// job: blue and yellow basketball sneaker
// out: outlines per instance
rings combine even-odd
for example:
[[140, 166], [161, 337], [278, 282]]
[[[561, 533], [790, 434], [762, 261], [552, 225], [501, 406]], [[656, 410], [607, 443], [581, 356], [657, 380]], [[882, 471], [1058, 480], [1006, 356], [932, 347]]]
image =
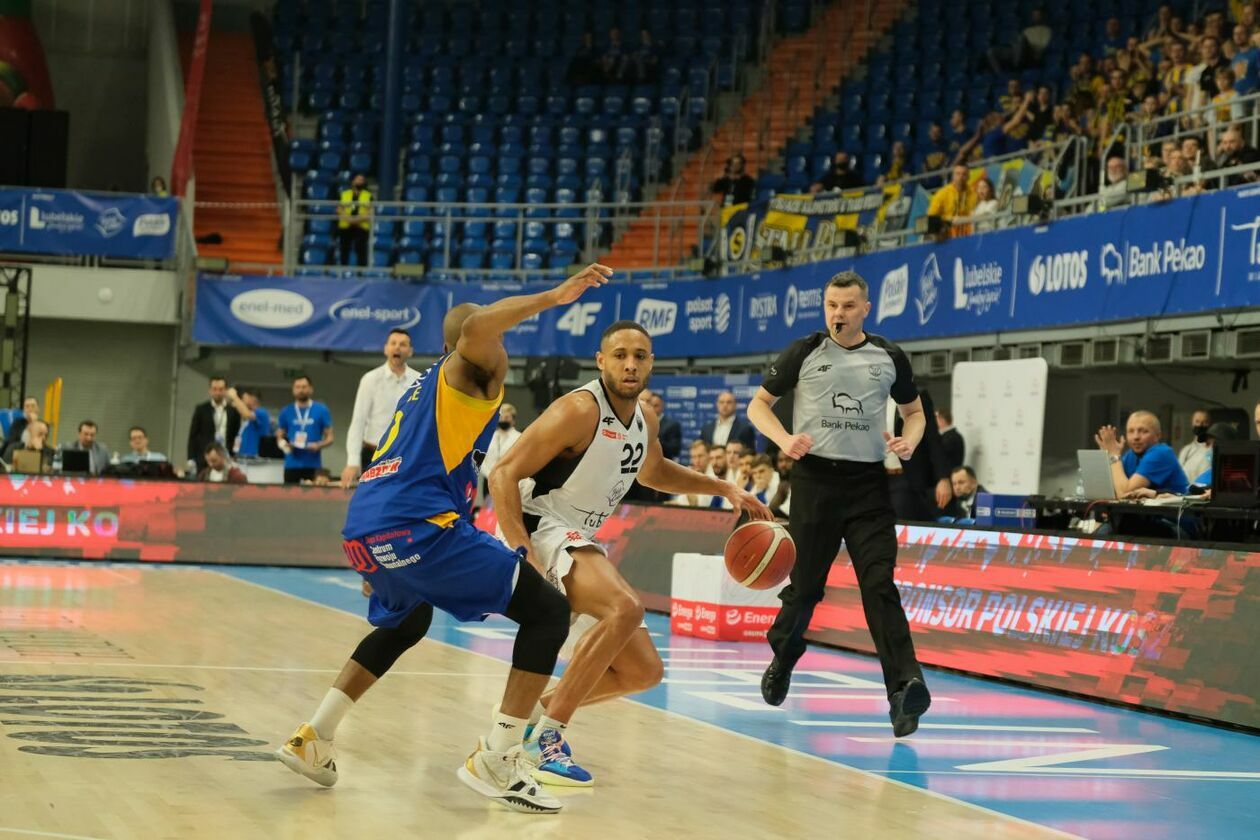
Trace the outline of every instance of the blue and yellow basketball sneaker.
[[537, 739], [525, 741], [526, 754], [536, 763], [532, 774], [536, 780], [548, 785], [572, 787], [591, 787], [594, 783], [592, 775], [572, 760], [570, 750], [562, 734], [557, 730], [548, 728], [543, 730]]

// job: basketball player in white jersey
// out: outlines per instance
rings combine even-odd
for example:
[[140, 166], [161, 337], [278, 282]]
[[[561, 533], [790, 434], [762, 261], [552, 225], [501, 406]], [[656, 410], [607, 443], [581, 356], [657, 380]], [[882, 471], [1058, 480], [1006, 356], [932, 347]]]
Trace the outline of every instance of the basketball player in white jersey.
[[642, 621], [645, 608], [593, 538], [597, 530], [616, 509], [634, 481], [669, 494], [707, 494], [728, 498], [737, 514], [745, 510], [756, 519], [771, 519], [769, 509], [750, 494], [726, 482], [692, 471], [664, 458], [659, 441], [656, 412], [642, 412], [638, 400], [652, 369], [651, 341], [644, 328], [632, 321], [618, 321], [604, 331], [596, 358], [601, 377], [553, 402], [527, 429], [490, 475], [489, 482], [504, 539], [510, 547], [524, 547], [528, 560], [568, 597], [572, 611], [584, 617], [573, 630], [582, 633], [574, 654], [560, 681], [534, 709], [535, 723], [526, 740], [527, 751], [538, 763], [534, 776], [545, 783], [585, 787], [594, 783], [590, 773], [574, 763], [563, 734], [576, 707], [644, 690], [660, 682], [664, 667]]

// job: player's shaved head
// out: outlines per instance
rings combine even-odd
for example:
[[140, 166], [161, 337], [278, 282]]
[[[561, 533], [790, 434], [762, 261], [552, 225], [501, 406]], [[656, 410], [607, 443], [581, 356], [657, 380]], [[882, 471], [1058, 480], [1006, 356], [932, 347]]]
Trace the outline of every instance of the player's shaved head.
[[477, 304], [469, 303], [462, 303], [450, 309], [444, 317], [442, 326], [444, 343], [448, 350], [454, 350], [460, 338], [463, 323], [472, 312], [479, 308]]

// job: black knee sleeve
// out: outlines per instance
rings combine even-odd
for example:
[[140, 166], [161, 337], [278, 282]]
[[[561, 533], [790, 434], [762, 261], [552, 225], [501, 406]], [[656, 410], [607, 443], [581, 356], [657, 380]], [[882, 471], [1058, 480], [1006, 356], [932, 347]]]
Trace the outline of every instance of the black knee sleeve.
[[514, 646], [512, 662], [514, 668], [532, 673], [549, 675], [553, 673], [559, 652], [569, 633], [570, 611], [568, 600], [557, 589], [546, 581], [530, 563], [521, 561], [517, 583], [505, 614], [520, 625]]
[[425, 604], [410, 612], [399, 626], [392, 628], [376, 628], [361, 641], [351, 658], [379, 679], [388, 671], [402, 654], [420, 641], [426, 634], [433, 617], [432, 605]]

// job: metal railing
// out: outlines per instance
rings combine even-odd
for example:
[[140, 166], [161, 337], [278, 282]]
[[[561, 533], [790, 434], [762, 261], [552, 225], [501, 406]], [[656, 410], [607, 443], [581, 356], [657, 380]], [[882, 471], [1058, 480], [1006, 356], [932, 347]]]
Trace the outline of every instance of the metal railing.
[[[1222, 106], [1211, 104], [1135, 123], [1125, 157], [1131, 164], [1140, 165], [1148, 147], [1169, 140], [1177, 141], [1189, 137], [1202, 138], [1206, 130], [1208, 142], [1204, 150], [1215, 156], [1219, 130], [1232, 125], [1243, 132], [1246, 142], [1254, 148], [1260, 143], [1260, 91], [1249, 95], [1236, 98], [1230, 106], [1236, 106], [1244, 112], [1243, 118], [1222, 123], [1209, 118]], [[1163, 126], [1169, 126], [1171, 130], [1165, 131]]]
[[[578, 247], [569, 254], [571, 262], [591, 262], [632, 222], [653, 224], [653, 262], [659, 265], [662, 254], [675, 252], [688, 226], [698, 224], [702, 230], [715, 210], [712, 200], [658, 202], [509, 203], [491, 204], [423, 202], [372, 202], [370, 218], [356, 218], [369, 224], [368, 254], [375, 254], [382, 225], [391, 225], [391, 247], [397, 247], [403, 265], [428, 264], [428, 271], [459, 277], [505, 275], [522, 278], [553, 273], [556, 268], [524, 268], [526, 254], [543, 252], [529, 247], [533, 239], [540, 245], [571, 240]], [[354, 273], [377, 273], [390, 270], [388, 266], [342, 266], [331, 263], [298, 265], [299, 238], [310, 222], [326, 221], [331, 232], [343, 218], [337, 211], [339, 201], [328, 199], [296, 199], [288, 203], [283, 268], [287, 274], [300, 269], [332, 269]], [[460, 252], [511, 254], [512, 267], [490, 268], [485, 266], [460, 268]], [[462, 248], [455, 243], [470, 225], [477, 225], [474, 241], [511, 241], [511, 248]], [[486, 236], [497, 228], [511, 236]]]

